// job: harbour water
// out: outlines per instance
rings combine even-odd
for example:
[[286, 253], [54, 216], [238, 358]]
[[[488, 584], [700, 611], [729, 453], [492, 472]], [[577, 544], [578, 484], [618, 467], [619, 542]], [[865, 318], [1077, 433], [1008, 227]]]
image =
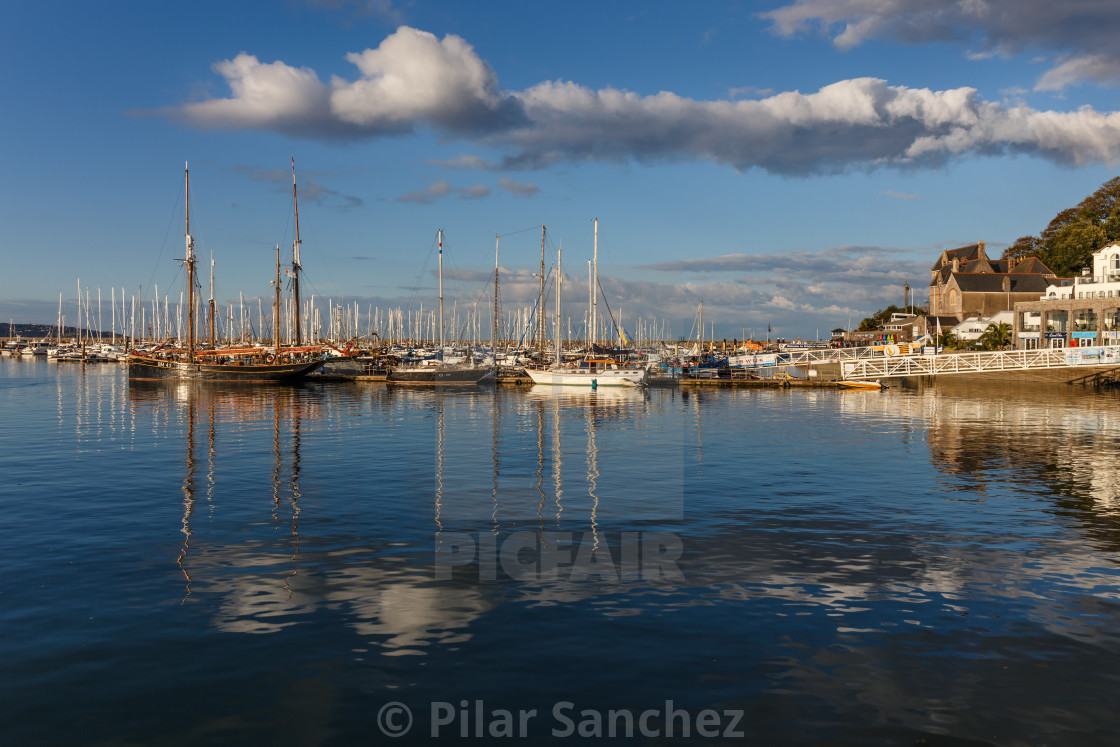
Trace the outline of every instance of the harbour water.
[[756, 744], [1114, 745], [1120, 647], [1120, 399], [1066, 386], [942, 381], [934, 388], [860, 392], [827, 390], [563, 391], [535, 388], [397, 389], [376, 383], [317, 383], [279, 387], [129, 383], [121, 368], [2, 358], [0, 368], [0, 744], [394, 744], [505, 736], [505, 713], [534, 712], [511, 726], [533, 742], [628, 737], [649, 744], [741, 736]]

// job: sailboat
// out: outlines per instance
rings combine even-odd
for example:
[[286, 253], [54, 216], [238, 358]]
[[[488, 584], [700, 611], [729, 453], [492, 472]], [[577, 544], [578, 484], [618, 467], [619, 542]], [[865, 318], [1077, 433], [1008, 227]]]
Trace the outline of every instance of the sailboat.
[[[649, 371], [647, 365], [620, 363], [605, 357], [590, 355], [575, 363], [564, 365], [561, 347], [561, 254], [558, 248], [555, 309], [554, 354], [552, 366], [548, 368], [526, 368], [525, 372], [535, 384], [565, 386], [585, 386], [595, 388], [602, 386], [640, 387], [648, 384]], [[595, 252], [597, 261], [597, 218], [595, 224]], [[592, 288], [596, 287], [597, 277], [592, 277]], [[591, 309], [594, 313], [594, 302]]]
[[[186, 283], [188, 318], [186, 348], [170, 348], [170, 339], [148, 353], [131, 352], [127, 360], [128, 376], [133, 380], [223, 381], [228, 382], [261, 383], [298, 381], [320, 368], [325, 363], [318, 347], [298, 347], [283, 347], [280, 338], [280, 274], [279, 249], [277, 245], [274, 317], [274, 346], [268, 347], [215, 348], [212, 311], [210, 348], [200, 348], [196, 339], [195, 308], [196, 259], [193, 237], [190, 232], [189, 193], [189, 163], [185, 169], [186, 203], [185, 237], [186, 255], [182, 261], [187, 267]], [[297, 237], [293, 267], [297, 278], [299, 269]], [[293, 159], [293, 195], [295, 189]]]
[[462, 365], [445, 362], [443, 358], [445, 350], [442, 267], [443, 261], [443, 232], [441, 228], [438, 232], [439, 256], [439, 344], [438, 357], [432, 360], [421, 361], [418, 365], [399, 366], [392, 369], [387, 376], [387, 382], [392, 384], [449, 385], [469, 385], [476, 384], [493, 374], [493, 369], [489, 367], [474, 367], [469, 363]]

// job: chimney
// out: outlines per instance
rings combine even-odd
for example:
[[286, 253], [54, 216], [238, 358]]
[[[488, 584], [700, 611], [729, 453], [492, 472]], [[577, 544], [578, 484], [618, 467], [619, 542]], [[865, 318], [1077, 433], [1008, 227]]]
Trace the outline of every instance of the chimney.
[[954, 257], [952, 265], [953, 268], [953, 272], [960, 272], [960, 262], [959, 257]]
[[1009, 275], [1004, 275], [1002, 282], [1002, 290], [1006, 293], [1010, 291], [1011, 285], [1011, 281]]
[[986, 252], [986, 241], [978, 241], [978, 259], [987, 259]]

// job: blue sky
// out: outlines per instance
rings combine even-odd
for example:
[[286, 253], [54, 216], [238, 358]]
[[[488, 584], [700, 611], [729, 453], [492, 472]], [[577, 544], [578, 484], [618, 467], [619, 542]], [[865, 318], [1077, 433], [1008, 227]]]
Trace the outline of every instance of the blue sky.
[[5, 9], [0, 34], [4, 100], [0, 318], [53, 322], [60, 292], [71, 317], [78, 281], [108, 302], [110, 288], [178, 293], [181, 284], [183, 163], [191, 162], [192, 230], [202, 257], [215, 254], [219, 301], [268, 294], [275, 244], [291, 251], [290, 157], [296, 158], [307, 294], [379, 307], [430, 304], [435, 295], [433, 246], [437, 229], [445, 229], [446, 296], [473, 304], [492, 269], [495, 233], [502, 238], [503, 299], [510, 307], [534, 302], [541, 226], [547, 225], [549, 258], [563, 246], [568, 312], [582, 319], [594, 217], [600, 220], [600, 279], [612, 307], [687, 335], [700, 300], [719, 338], [751, 333], [810, 337], [901, 300], [904, 281], [923, 289], [939, 249], [985, 240], [994, 255], [1114, 177], [1120, 151], [1118, 106], [1120, 6], [1113, 2], [1054, 3], [1048, 0], [718, 2], [569, 3], [292, 0], [230, 3], [70, 2], [19, 4]]

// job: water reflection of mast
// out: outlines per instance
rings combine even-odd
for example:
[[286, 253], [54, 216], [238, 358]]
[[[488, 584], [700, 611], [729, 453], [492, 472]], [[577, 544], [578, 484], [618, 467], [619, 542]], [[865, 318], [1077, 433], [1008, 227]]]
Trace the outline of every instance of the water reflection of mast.
[[214, 509], [213, 500], [215, 481], [215, 403], [213, 397], [208, 397], [209, 407], [208, 451], [207, 453], [208, 459], [207, 482], [207, 500], [211, 516], [212, 518]]
[[493, 470], [492, 503], [493, 507], [492, 514], [492, 533], [497, 536], [499, 529], [499, 525], [497, 516], [498, 512], [499, 459], [498, 439], [499, 419], [499, 404], [501, 400], [500, 393], [496, 391], [493, 401], [492, 414], [492, 454]]
[[588, 446], [587, 462], [588, 468], [588, 493], [592, 500], [590, 517], [593, 542], [592, 550], [597, 549], [599, 542], [597, 531], [597, 512], [599, 499], [596, 493], [599, 473], [597, 461], [597, 448], [595, 436], [595, 426], [594, 413], [596, 394], [592, 393], [588, 406], [588, 416], [587, 420]]
[[539, 494], [539, 501], [537, 515], [541, 531], [543, 531], [543, 511], [547, 498], [543, 490], [544, 444], [544, 427], [543, 400], [537, 400], [537, 457], [536, 488]]
[[[292, 409], [292, 462], [290, 478], [291, 492], [289, 503], [292, 512], [290, 534], [293, 550], [291, 557], [293, 568], [285, 579], [283, 586], [291, 597], [290, 579], [297, 574], [300, 568], [296, 559], [299, 553], [298, 519], [299, 515], [299, 472], [300, 468], [299, 455], [300, 439], [298, 401], [290, 401]], [[283, 470], [280, 443], [281, 399], [291, 394], [278, 389], [275, 393], [274, 406], [274, 455], [275, 459], [273, 473], [273, 519], [279, 522], [280, 494], [280, 487]]]
[[443, 391], [436, 391], [437, 415], [437, 444], [436, 467], [435, 504], [435, 522], [437, 526], [437, 535], [443, 531], [441, 519], [443, 492], [444, 444], [445, 415], [444, 410]]
[[301, 403], [297, 398], [293, 401], [292, 418], [292, 445], [291, 492], [290, 505], [292, 510], [291, 525], [291, 536], [293, 551], [291, 559], [293, 566], [292, 571], [285, 580], [284, 587], [289, 593], [289, 600], [291, 597], [291, 590], [288, 583], [289, 579], [297, 574], [300, 568], [296, 558], [300, 552], [298, 522], [300, 513], [299, 500], [301, 496], [299, 486], [300, 464], [301, 419], [299, 410]]
[[190, 521], [193, 513], [195, 503], [194, 492], [194, 479], [195, 463], [194, 454], [195, 446], [194, 439], [195, 409], [193, 401], [188, 398], [187, 409], [187, 472], [184, 478], [181, 488], [184, 498], [183, 504], [184, 508], [181, 531], [184, 536], [183, 543], [177, 562], [186, 580], [186, 589], [183, 602], [191, 595], [191, 577], [183, 562], [189, 551], [189, 543], [192, 532]]
[[556, 397], [551, 399], [553, 412], [553, 474], [555, 494], [557, 524], [559, 525], [563, 509], [562, 502], [563, 491], [562, 484], [562, 453], [560, 431], [560, 403]]

